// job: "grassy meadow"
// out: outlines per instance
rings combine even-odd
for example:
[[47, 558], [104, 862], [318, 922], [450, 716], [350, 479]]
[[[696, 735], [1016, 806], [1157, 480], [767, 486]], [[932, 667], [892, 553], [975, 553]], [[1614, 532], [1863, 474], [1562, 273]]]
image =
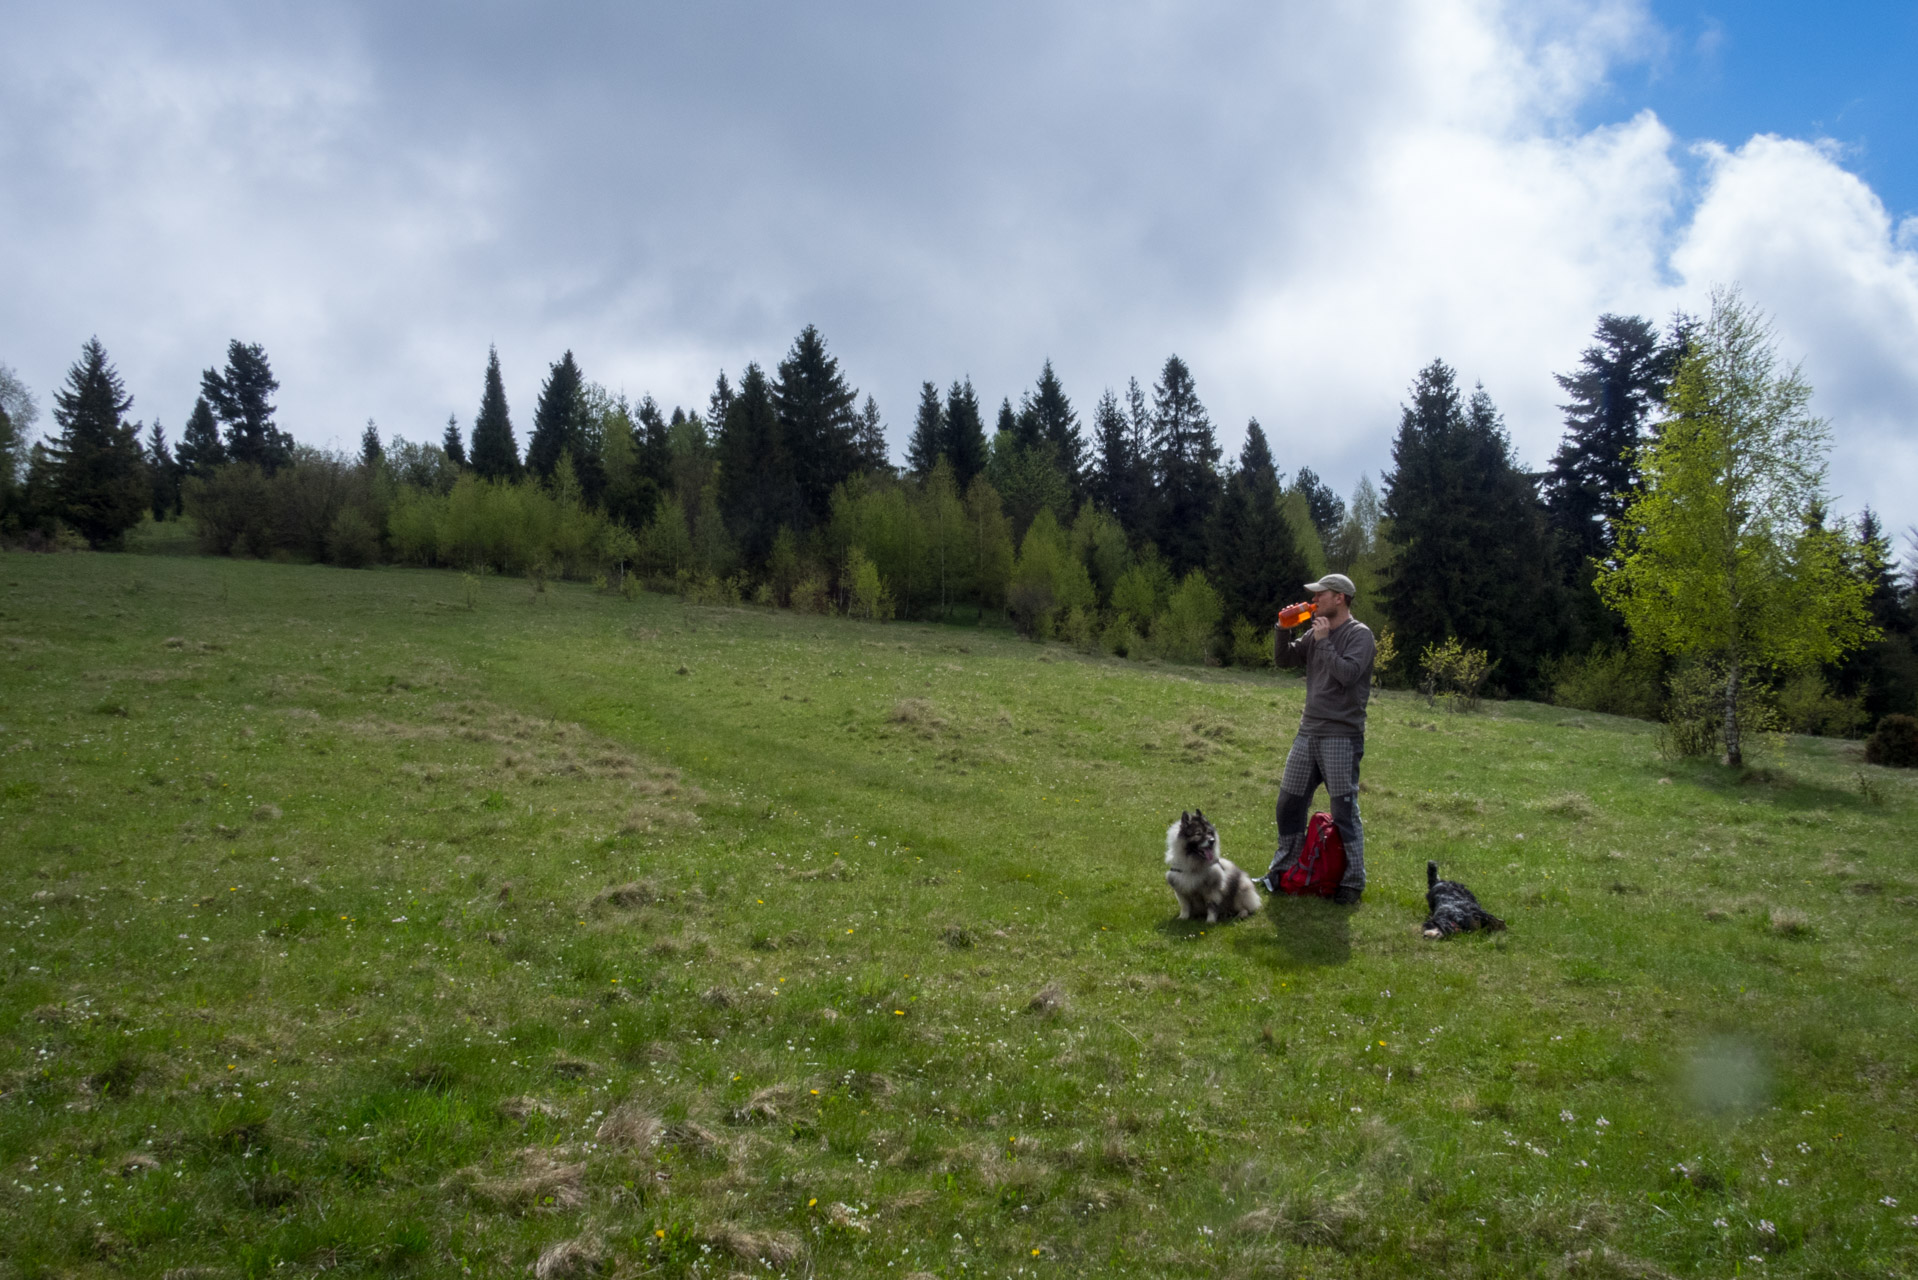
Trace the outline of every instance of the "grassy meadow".
[[[1918, 778], [1865, 765], [1854, 743], [1789, 739], [1745, 775], [1659, 757], [1653, 726], [1518, 702], [1455, 717], [1406, 693], [1376, 699], [1364, 769], [1370, 889], [1358, 909], [1288, 899], [1235, 926], [1182, 923], [1162, 878], [1163, 830], [1183, 807], [1204, 806], [1231, 857], [1257, 872], [1271, 849], [1273, 790], [1303, 697], [1294, 678], [1096, 658], [987, 629], [866, 623], [424, 571], [356, 571], [180, 556], [4, 555], [0, 572], [0, 1275], [861, 1276], [1909, 1276], [1918, 1266], [1913, 925], [1918, 922]], [[1426, 859], [1471, 885], [1510, 931], [1433, 944], [1419, 936]]]

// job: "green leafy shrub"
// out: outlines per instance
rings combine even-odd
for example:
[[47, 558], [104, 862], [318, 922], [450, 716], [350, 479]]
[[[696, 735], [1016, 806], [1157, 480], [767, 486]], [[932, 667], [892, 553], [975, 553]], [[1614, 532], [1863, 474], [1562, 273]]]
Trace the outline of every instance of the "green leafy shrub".
[[1598, 646], [1586, 655], [1565, 657], [1547, 671], [1553, 704], [1589, 711], [1653, 720], [1659, 713], [1661, 700], [1653, 666], [1647, 656], [1611, 646]]
[[1169, 660], [1194, 663], [1204, 662], [1213, 657], [1223, 606], [1221, 599], [1202, 571], [1196, 569], [1190, 572], [1168, 599], [1166, 607], [1154, 623], [1153, 640], [1160, 653]]
[[1864, 727], [1868, 719], [1862, 696], [1843, 697], [1833, 694], [1822, 674], [1816, 671], [1806, 671], [1792, 677], [1781, 686], [1776, 695], [1777, 711], [1783, 727], [1791, 732], [1830, 737], [1856, 737]]
[[1478, 708], [1482, 686], [1492, 667], [1486, 651], [1465, 646], [1454, 636], [1439, 644], [1427, 646], [1420, 657], [1421, 689], [1431, 706], [1442, 696], [1451, 712], [1470, 712]]
[[1232, 665], [1256, 668], [1270, 668], [1273, 664], [1273, 642], [1270, 630], [1261, 628], [1244, 617], [1233, 623], [1231, 657]]
[[1883, 718], [1865, 743], [1866, 758], [1869, 763], [1904, 768], [1918, 767], [1918, 718], [1902, 714], [1893, 714]]
[[856, 546], [849, 550], [846, 577], [849, 600], [849, 612], [852, 616], [878, 621], [890, 619], [893, 612], [893, 602], [876, 565]]
[[333, 564], [348, 568], [360, 568], [377, 561], [379, 549], [378, 534], [373, 525], [357, 507], [345, 507], [339, 511], [333, 520], [326, 539], [327, 557]]

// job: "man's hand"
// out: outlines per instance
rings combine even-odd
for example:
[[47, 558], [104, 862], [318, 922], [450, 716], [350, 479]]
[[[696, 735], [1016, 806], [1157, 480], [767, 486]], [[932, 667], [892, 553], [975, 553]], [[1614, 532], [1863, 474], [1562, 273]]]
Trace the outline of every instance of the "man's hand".
[[1311, 622], [1311, 630], [1315, 639], [1322, 641], [1328, 637], [1332, 628], [1329, 620], [1321, 614], [1313, 618]]

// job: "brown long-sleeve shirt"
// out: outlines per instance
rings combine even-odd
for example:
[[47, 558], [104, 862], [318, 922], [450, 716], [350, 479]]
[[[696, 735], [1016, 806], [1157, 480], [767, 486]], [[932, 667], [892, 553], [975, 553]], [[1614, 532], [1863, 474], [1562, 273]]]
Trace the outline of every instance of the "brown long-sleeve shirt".
[[1275, 663], [1281, 667], [1305, 666], [1306, 700], [1298, 733], [1309, 736], [1364, 737], [1366, 708], [1377, 647], [1375, 637], [1366, 625], [1349, 616], [1347, 621], [1331, 631], [1322, 644], [1309, 627], [1297, 639], [1288, 639], [1283, 630], [1275, 627]]

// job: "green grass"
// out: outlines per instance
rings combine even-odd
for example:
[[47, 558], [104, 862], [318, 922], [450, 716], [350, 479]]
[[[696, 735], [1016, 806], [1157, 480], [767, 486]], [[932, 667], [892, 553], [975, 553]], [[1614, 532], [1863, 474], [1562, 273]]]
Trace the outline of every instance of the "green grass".
[[[1160, 865], [1166, 823], [1195, 804], [1219, 821], [1227, 853], [1257, 870], [1270, 846], [1272, 792], [1302, 697], [1289, 678], [1102, 660], [968, 628], [885, 626], [485, 580], [470, 611], [458, 576], [159, 556], [4, 556], [0, 581], [0, 1275], [527, 1274], [695, 1275], [1819, 1275], [1908, 1274], [1917, 1263], [1912, 932], [1918, 909], [1913, 777], [1863, 765], [1853, 744], [1791, 739], [1747, 775], [1661, 760], [1649, 725], [1519, 703], [1460, 718], [1394, 693], [1376, 701], [1365, 766], [1370, 891], [1356, 911], [1288, 899], [1236, 927], [1180, 923]], [[1473, 886], [1510, 932], [1431, 944], [1418, 936], [1426, 858]]]

